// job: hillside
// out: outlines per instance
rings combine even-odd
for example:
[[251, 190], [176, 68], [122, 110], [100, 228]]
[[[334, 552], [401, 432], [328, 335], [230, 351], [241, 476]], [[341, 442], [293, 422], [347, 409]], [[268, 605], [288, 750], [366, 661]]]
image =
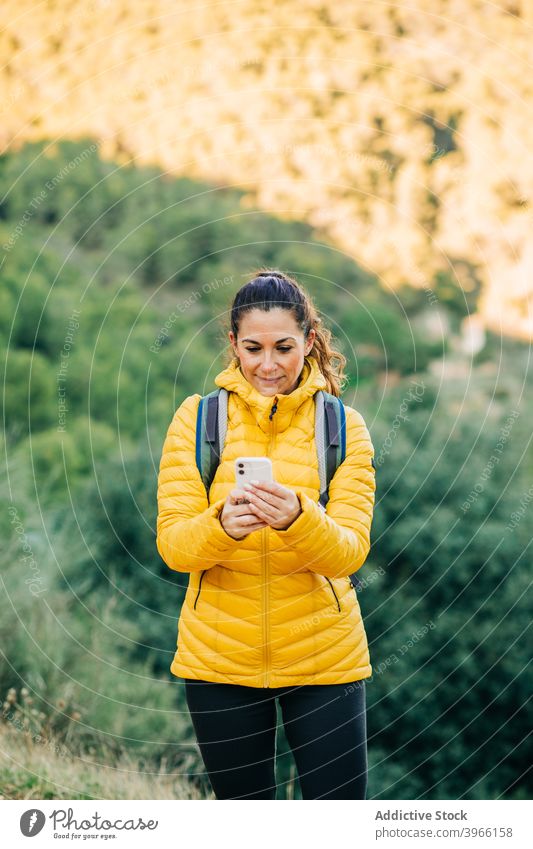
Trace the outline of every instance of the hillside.
[[[0, 736], [5, 793], [18, 798], [57, 795], [110, 798], [131, 792], [142, 798], [181, 797], [176, 775], [187, 781], [201, 771], [182, 686], [168, 672], [188, 575], [168, 570], [155, 545], [157, 469], [164, 435], [177, 405], [186, 395], [209, 387], [219, 367], [230, 296], [248, 269], [266, 263], [297, 269], [346, 354], [350, 380], [344, 397], [365, 416], [375, 446], [378, 484], [371, 553], [362, 570], [361, 598], [375, 672], [369, 687], [369, 798], [528, 798], [530, 781], [524, 767], [523, 742], [530, 730], [526, 640], [531, 617], [526, 595], [531, 541], [531, 375], [528, 345], [492, 334], [476, 357], [460, 348], [461, 303], [439, 283], [435, 304], [412, 288], [398, 300], [360, 266], [318, 239], [305, 222], [284, 222], [257, 209], [243, 215], [240, 192], [162, 175], [156, 169], [127, 167], [116, 171], [83, 141], [62, 142], [44, 156], [39, 142], [0, 157], [0, 186], [12, 185], [0, 225], [0, 239], [14, 239], [2, 268], [0, 332], [4, 386], [0, 528], [5, 542], [1, 554], [0, 693], [19, 693], [22, 727], [7, 717], [9, 737]], [[293, 758], [281, 729], [278, 750], [280, 798], [297, 798]], [[58, 741], [67, 750], [60, 762], [19, 735], [27, 719], [33, 732]], [[24, 220], [27, 202], [62, 173], [69, 173]], [[118, 771], [132, 780], [125, 788], [116, 781]], [[428, 311], [433, 320], [433, 341], [428, 341]]]
[[308, 222], [392, 289], [404, 282], [430, 292], [439, 280], [454, 289], [470, 311], [478, 310], [486, 328], [527, 339], [532, 337], [533, 245], [531, 238], [533, 185], [532, 134], [532, 79], [530, 60], [533, 6], [525, 0], [490, 3], [479, 0], [414, 0], [407, 6], [346, 0], [333, 4], [294, 0], [276, 4], [262, 0], [240, 0], [210, 4], [170, 0], [143, 0], [135, 4], [102, 0], [38, 4], [25, 0], [8, 0], [3, 6], [0, 145], [10, 150], [29, 140], [90, 137], [96, 139], [108, 160], [157, 165], [170, 173], [204, 179], [220, 186], [237, 185], [247, 192], [243, 201], [282, 216]]

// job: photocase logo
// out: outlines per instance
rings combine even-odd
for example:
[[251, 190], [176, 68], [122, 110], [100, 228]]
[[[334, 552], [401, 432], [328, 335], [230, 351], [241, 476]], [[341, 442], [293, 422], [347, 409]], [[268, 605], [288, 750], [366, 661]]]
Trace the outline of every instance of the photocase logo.
[[37, 835], [42, 829], [46, 820], [44, 813], [40, 810], [36, 809], [30, 809], [22, 814], [20, 821], [20, 828], [23, 835], [29, 837]]

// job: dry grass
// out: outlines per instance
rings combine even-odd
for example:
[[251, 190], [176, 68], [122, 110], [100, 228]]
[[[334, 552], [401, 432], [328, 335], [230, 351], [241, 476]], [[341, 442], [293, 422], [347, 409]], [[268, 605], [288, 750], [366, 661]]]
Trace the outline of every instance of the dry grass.
[[134, 759], [125, 755], [114, 766], [84, 758], [73, 756], [63, 747], [47, 742], [35, 742], [31, 734], [12, 727], [0, 726], [0, 798], [7, 799], [168, 799], [183, 800], [204, 798], [197, 789], [181, 776], [163, 773], [152, 774], [142, 771]]

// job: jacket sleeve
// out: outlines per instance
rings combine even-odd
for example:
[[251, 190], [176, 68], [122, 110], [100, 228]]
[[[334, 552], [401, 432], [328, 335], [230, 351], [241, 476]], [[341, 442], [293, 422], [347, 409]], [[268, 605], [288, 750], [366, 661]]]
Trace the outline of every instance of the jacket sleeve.
[[329, 499], [325, 511], [318, 502], [313, 500], [300, 489], [294, 487], [303, 511], [287, 529], [275, 531], [283, 542], [300, 552], [307, 569], [331, 578], [339, 578], [354, 573], [364, 564], [370, 549], [370, 534], [375, 496], [375, 472], [372, 462], [374, 450], [369, 433], [362, 417], [356, 410], [346, 406], [346, 457], [333, 476], [329, 488]]
[[241, 540], [236, 540], [226, 533], [218, 519], [226, 499], [222, 499], [209, 506], [205, 488], [196, 464], [196, 418], [201, 395], [188, 396], [177, 410], [169, 427], [163, 447], [159, 470], [157, 496], [158, 506], [156, 545], [160, 556], [171, 569], [181, 572], [196, 572], [210, 568], [240, 544]]

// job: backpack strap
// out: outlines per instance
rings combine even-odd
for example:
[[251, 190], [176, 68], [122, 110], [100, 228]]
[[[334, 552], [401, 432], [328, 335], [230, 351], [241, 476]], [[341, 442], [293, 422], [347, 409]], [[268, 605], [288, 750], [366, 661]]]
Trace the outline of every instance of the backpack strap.
[[208, 496], [210, 488], [220, 461], [225, 442], [227, 429], [227, 416], [228, 394], [226, 389], [219, 387], [200, 399], [197, 415], [196, 430], [196, 463]]
[[[329, 393], [318, 391], [315, 395], [315, 440], [317, 449], [320, 484], [320, 495], [319, 502], [325, 510], [329, 498], [329, 484], [338, 467], [344, 460], [346, 456], [346, 418], [344, 405], [341, 399]], [[355, 590], [359, 589], [362, 585], [357, 573], [352, 573], [349, 577], [352, 585]]]
[[341, 399], [323, 391], [318, 391], [315, 395], [315, 440], [317, 449], [320, 484], [320, 496], [319, 501], [324, 509], [329, 499], [329, 484], [339, 465], [344, 461], [346, 454], [346, 419], [344, 406]]

